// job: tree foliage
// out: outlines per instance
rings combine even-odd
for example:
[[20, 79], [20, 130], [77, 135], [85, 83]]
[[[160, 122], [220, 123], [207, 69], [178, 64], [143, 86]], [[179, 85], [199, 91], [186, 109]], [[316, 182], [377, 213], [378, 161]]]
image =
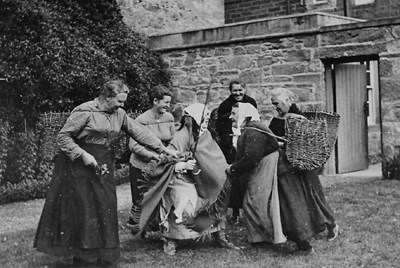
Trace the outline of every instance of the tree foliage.
[[122, 79], [132, 89], [126, 105], [127, 109], [140, 110], [145, 108], [147, 101], [147, 91], [157, 84], [168, 85], [170, 77], [162, 58], [147, 47], [145, 38], [127, 28], [123, 23], [120, 11], [115, 0], [0, 0], [0, 77], [8, 82], [1, 81], [0, 94], [2, 114], [12, 124], [20, 123], [22, 117], [28, 118], [27, 123], [34, 123], [40, 113], [48, 111], [58, 111], [69, 110], [81, 103], [96, 97], [102, 84], [109, 79]]

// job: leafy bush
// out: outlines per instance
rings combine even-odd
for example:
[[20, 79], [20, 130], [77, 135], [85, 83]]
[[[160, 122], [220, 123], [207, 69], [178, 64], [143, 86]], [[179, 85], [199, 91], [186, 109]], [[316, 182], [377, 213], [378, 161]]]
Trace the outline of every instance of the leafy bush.
[[400, 155], [395, 155], [394, 157], [390, 159], [388, 158], [384, 159], [384, 160], [382, 163], [383, 179], [390, 180], [400, 180]]
[[[40, 115], [50, 111], [69, 111], [79, 104], [97, 97], [103, 83], [111, 79], [122, 79], [131, 90], [126, 105], [127, 110], [138, 111], [147, 108], [147, 92], [157, 84], [170, 85], [170, 75], [165, 64], [160, 55], [148, 48], [145, 37], [133, 32], [123, 24], [120, 11], [115, 0], [0, 0], [0, 126], [0, 203], [44, 197], [53, 169], [53, 157], [56, 150], [54, 139], [55, 127], [43, 124]], [[117, 184], [128, 180], [123, 170], [117, 170], [116, 175]], [[121, 141], [117, 144], [120, 152], [124, 151], [120, 145], [126, 143], [126, 137], [121, 136]]]
[[[34, 130], [28, 134], [17, 132], [6, 122], [0, 121], [0, 144], [1, 148], [0, 155], [0, 204], [12, 202], [30, 200], [45, 197], [52, 176], [54, 165], [54, 159], [59, 150], [55, 141], [57, 133], [64, 124], [69, 113], [48, 113], [41, 116]], [[117, 185], [128, 182], [129, 180], [129, 166], [120, 160], [127, 150], [128, 140], [126, 134], [121, 132], [119, 138], [113, 146], [118, 162], [115, 171], [115, 180]], [[131, 112], [130, 116], [134, 118], [138, 115]]]
[[126, 104], [127, 110], [143, 110], [147, 105], [147, 91], [157, 84], [169, 85], [170, 77], [165, 64], [160, 55], [147, 48], [145, 38], [127, 28], [123, 23], [120, 11], [115, 0], [76, 0], [72, 1], [60, 0], [0, 0], [0, 22], [1, 26], [0, 31], [0, 77], [8, 80], [0, 86], [1, 106], [8, 109], [0, 109], [4, 117], [9, 119], [10, 123], [22, 129], [22, 117], [27, 118], [27, 123], [33, 126], [39, 114], [48, 111], [64, 111], [69, 110], [81, 103], [97, 96], [100, 88], [105, 81], [117, 78], [122, 79], [132, 91]]
[[10, 126], [9, 126], [8, 122], [4, 121], [0, 119], [0, 185], [2, 184], [4, 176], [5, 171], [7, 167], [7, 164], [6, 164], [9, 147], [10, 140], [9, 139]]

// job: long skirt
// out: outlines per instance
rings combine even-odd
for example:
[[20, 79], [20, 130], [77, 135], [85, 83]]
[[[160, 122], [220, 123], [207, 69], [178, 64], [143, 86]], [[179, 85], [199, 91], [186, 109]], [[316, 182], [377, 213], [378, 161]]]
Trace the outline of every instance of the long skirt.
[[317, 171], [306, 171], [294, 170], [286, 160], [282, 156], [279, 163], [280, 171], [278, 174], [278, 187], [283, 231], [288, 239], [297, 243], [308, 239], [325, 230], [330, 225], [335, 223], [333, 212], [326, 201], [318, 175]]
[[249, 243], [264, 242], [268, 242], [277, 244], [285, 242], [286, 238], [283, 233], [281, 224], [279, 203], [277, 175], [277, 164], [279, 156], [279, 152], [274, 152], [261, 159], [249, 176], [249, 180], [243, 203], [243, 208], [246, 224], [247, 235]]
[[114, 261], [119, 257], [119, 245], [116, 190], [114, 175], [113, 153], [109, 148], [102, 145], [90, 144], [82, 144], [81, 147], [96, 158], [97, 162], [105, 167], [104, 174], [96, 172], [95, 168], [85, 166], [80, 158], [72, 161], [61, 152], [56, 161], [52, 179], [34, 241], [34, 246], [38, 251], [57, 256], [73, 256], [86, 259], [100, 259]]

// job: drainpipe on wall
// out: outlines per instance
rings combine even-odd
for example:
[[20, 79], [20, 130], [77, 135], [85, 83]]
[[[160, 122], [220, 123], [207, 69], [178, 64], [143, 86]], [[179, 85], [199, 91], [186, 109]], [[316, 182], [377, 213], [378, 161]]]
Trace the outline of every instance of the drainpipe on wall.
[[343, 4], [344, 14], [343, 14], [346, 18], [348, 15], [347, 4], [347, 0], [343, 0]]
[[291, 0], [287, 0], [287, 14], [290, 15], [291, 13]]

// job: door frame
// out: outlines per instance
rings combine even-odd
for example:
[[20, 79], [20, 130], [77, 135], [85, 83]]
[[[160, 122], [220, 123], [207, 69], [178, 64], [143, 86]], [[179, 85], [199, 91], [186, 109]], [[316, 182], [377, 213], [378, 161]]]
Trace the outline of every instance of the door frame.
[[[324, 65], [325, 83], [326, 105], [326, 110], [330, 112], [336, 112], [336, 102], [335, 87], [336, 89], [335, 80], [335, 74], [334, 70], [331, 65], [337, 65], [335, 64], [369, 61], [378, 61], [378, 75], [379, 76], [379, 55], [366, 55], [364, 56], [345, 57], [333, 59], [320, 59]], [[328, 175], [337, 174], [338, 166], [337, 152], [338, 148], [336, 143], [335, 148], [332, 152], [330, 157], [324, 167], [323, 172], [324, 175]], [[379, 100], [378, 107], [379, 117], [381, 117], [380, 84], [379, 82], [378, 85]], [[382, 120], [379, 121], [380, 132], [382, 129]], [[381, 151], [382, 149], [382, 140], [381, 138]], [[367, 136], [368, 134], [368, 126], [367, 128]], [[381, 79], [378, 77], [378, 82]]]

